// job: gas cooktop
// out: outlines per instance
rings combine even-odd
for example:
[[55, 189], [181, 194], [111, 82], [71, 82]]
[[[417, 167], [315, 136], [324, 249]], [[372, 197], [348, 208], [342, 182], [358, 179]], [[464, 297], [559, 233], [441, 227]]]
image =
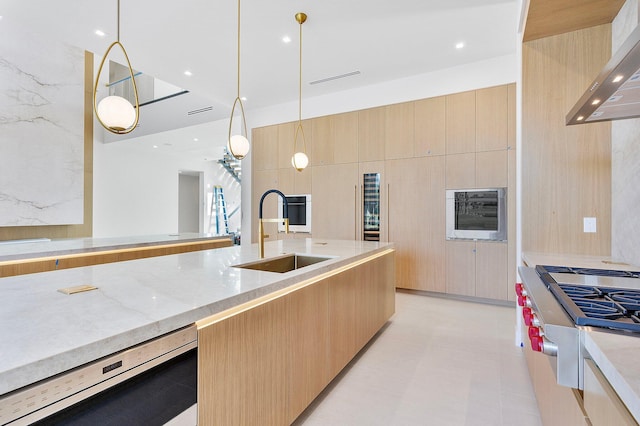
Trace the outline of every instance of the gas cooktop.
[[599, 327], [640, 333], [640, 271], [626, 271], [548, 266], [539, 266], [535, 267], [538, 274], [547, 287], [571, 317], [576, 325]]

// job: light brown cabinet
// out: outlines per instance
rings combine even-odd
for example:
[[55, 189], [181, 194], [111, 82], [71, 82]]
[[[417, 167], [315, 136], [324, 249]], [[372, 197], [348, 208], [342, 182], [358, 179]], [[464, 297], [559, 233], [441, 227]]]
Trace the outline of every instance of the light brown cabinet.
[[445, 118], [446, 132], [446, 154], [472, 153], [476, 151], [476, 91], [469, 91], [446, 96], [446, 114]]
[[397, 270], [396, 280], [398, 287], [441, 292], [445, 291], [444, 273], [445, 209], [444, 170], [444, 156], [435, 156], [400, 160], [390, 160], [386, 162], [385, 168], [388, 191], [388, 239], [396, 244], [397, 258]]
[[276, 169], [278, 164], [278, 126], [270, 126], [266, 127], [256, 128], [252, 130], [252, 141], [250, 153], [252, 160], [252, 168], [257, 171], [270, 170]]
[[351, 163], [312, 167], [312, 234], [318, 238], [343, 239], [358, 240], [356, 226], [358, 207], [358, 163]]
[[415, 156], [414, 143], [414, 102], [407, 102], [405, 103], [385, 106], [385, 159], [411, 158]]
[[312, 126], [313, 136], [313, 150], [311, 151], [310, 162], [311, 166], [358, 162], [358, 112], [347, 113], [314, 118]]
[[431, 98], [420, 100], [414, 102], [414, 127], [415, 149], [415, 156], [440, 155], [445, 155], [445, 138], [446, 128], [445, 124], [446, 96]]
[[385, 130], [386, 116], [384, 107], [380, 107], [359, 111], [358, 114], [358, 150], [359, 154], [358, 159], [361, 162], [384, 160], [385, 152]]
[[509, 87], [504, 85], [478, 90], [476, 92], [476, 151], [480, 152], [485, 151], [506, 150], [509, 145], [509, 125], [507, 120], [509, 107]]
[[446, 293], [500, 300], [508, 300], [509, 287], [507, 279], [508, 275], [508, 248], [507, 243], [458, 240], [448, 240], [446, 244]]
[[197, 322], [198, 332], [198, 424], [245, 424], [278, 425], [291, 424], [383, 325], [393, 315], [395, 307], [394, 270], [394, 251], [390, 250], [370, 256], [364, 263], [355, 263], [311, 283], [299, 284]]
[[620, 425], [637, 426], [637, 423], [617, 394], [611, 386], [598, 367], [591, 359], [585, 359], [584, 376], [584, 407], [592, 426]]

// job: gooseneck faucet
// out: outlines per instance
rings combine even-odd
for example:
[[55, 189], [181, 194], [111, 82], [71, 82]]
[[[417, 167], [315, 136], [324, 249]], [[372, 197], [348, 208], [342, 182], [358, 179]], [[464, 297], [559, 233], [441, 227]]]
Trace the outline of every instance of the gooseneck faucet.
[[[261, 197], [259, 204], [259, 216], [258, 233], [259, 254], [260, 258], [264, 258], [264, 238], [269, 236], [264, 234], [264, 222], [283, 222], [285, 226], [285, 232], [288, 233], [289, 231], [288, 207], [288, 203], [284, 194], [280, 191], [275, 189], [270, 189], [265, 192]], [[275, 193], [281, 197], [283, 201], [283, 218], [269, 219], [263, 219], [263, 202], [266, 196], [271, 193]]]

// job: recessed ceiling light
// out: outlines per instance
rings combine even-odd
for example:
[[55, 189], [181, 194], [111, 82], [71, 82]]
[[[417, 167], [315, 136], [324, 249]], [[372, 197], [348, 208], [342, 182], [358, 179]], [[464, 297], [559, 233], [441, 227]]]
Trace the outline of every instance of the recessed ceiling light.
[[617, 75], [613, 80], [614, 83], [620, 82], [624, 77], [623, 75]]
[[192, 76], [192, 72], [188, 70], [186, 70], [185, 72], [184, 70], [184, 75], [188, 76]]
[[600, 99], [595, 99], [592, 101], [592, 105], [597, 105], [601, 102]]
[[157, 145], [153, 145], [154, 150], [155, 148], [159, 148], [158, 147]]
[[198, 138], [194, 138], [194, 139], [192, 140], [196, 142], [200, 140]]
[[290, 43], [292, 41], [290, 37], [286, 35], [282, 37], [282, 41], [285, 43]]
[[578, 118], [577, 116], [577, 121], [582, 121], [584, 118], [584, 116], [579, 116]]
[[103, 37], [107, 34], [103, 31], [98, 29], [98, 30], [95, 31], [95, 34], [100, 37]]
[[247, 98], [243, 96], [242, 98], [241, 96], [241, 100], [243, 101], [247, 101]]
[[464, 42], [458, 42], [457, 44], [456, 42], [455, 48], [457, 49], [461, 49], [465, 46]]

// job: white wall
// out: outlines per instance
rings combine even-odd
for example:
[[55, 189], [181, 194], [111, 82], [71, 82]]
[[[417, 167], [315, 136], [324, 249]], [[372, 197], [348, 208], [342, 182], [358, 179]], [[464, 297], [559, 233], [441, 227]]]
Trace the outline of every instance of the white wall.
[[[178, 232], [178, 192], [179, 170], [184, 170], [204, 173], [203, 215], [205, 232], [209, 232], [210, 192], [213, 185], [223, 185], [228, 211], [231, 212], [240, 201], [240, 186], [217, 162], [200, 160], [191, 154], [168, 155], [158, 151], [133, 147], [130, 140], [121, 142], [105, 144], [98, 142], [94, 142], [94, 237], [105, 237], [165, 234]], [[235, 231], [239, 226], [239, 216], [230, 221], [230, 231]]]
[[[302, 100], [302, 115], [304, 119], [398, 103], [516, 82], [518, 78], [518, 60], [516, 54], [514, 54], [420, 75], [328, 95]], [[298, 120], [298, 101], [257, 110], [247, 110], [247, 125], [251, 128]], [[244, 212], [251, 212], [251, 152], [243, 162], [242, 203]], [[249, 235], [252, 224], [250, 214], [245, 214], [242, 223], [245, 234]], [[250, 239], [244, 239], [243, 243], [250, 243]]]

